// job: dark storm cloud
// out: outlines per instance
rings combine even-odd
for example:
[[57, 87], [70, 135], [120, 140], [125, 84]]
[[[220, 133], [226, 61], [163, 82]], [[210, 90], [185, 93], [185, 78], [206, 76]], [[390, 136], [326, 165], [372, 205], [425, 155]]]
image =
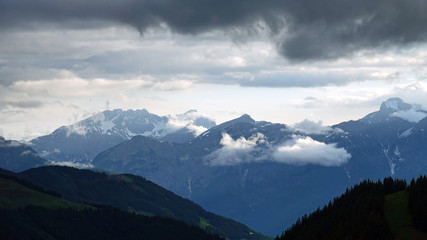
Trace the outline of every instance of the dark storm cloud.
[[[427, 1], [423, 0], [282, 0], [230, 0], [123, 0], [119, 1], [107, 0], [76, 0], [72, 1], [56, 0], [0, 0], [0, 24], [2, 28], [21, 26], [29, 23], [42, 22], [78, 27], [92, 27], [96, 24], [112, 22], [130, 25], [137, 28], [142, 32], [149, 27], [155, 27], [162, 23], [167, 24], [171, 30], [183, 34], [197, 34], [215, 29], [256, 34], [261, 26], [265, 26], [277, 45], [278, 53], [293, 61], [337, 58], [349, 55], [361, 50], [381, 50], [391, 47], [411, 46], [411, 44], [425, 42], [427, 38]], [[248, 37], [244, 34], [240, 37]]]

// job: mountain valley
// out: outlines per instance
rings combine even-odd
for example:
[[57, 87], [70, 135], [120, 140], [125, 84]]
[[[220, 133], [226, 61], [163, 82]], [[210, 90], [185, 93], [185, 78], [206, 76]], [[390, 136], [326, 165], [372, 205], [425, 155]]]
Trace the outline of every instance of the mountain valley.
[[[248, 114], [216, 126], [213, 121], [196, 115], [192, 116], [186, 126], [173, 132], [154, 124], [146, 119], [154, 119], [166, 126], [166, 120], [143, 111], [123, 112], [118, 110], [104, 112], [104, 121], [97, 121], [95, 116], [77, 124], [84, 124], [85, 134], [67, 133], [73, 126], [60, 128], [50, 135], [39, 137], [31, 142], [31, 147], [40, 150], [38, 156], [46, 157], [48, 161], [41, 160], [9, 170], [22, 170], [47, 164], [59, 164], [96, 169], [113, 173], [128, 173], [141, 176], [183, 197], [195, 202], [208, 211], [239, 221], [264, 234], [274, 236], [279, 234], [303, 215], [312, 211], [343, 193], [345, 189], [368, 179], [375, 181], [389, 176], [409, 180], [427, 172], [426, 149], [427, 135], [424, 130], [427, 126], [427, 112], [418, 105], [407, 104], [398, 98], [391, 98], [381, 104], [379, 111], [368, 114], [359, 120], [344, 122], [328, 127], [306, 120], [305, 125], [293, 126], [254, 120]], [[143, 122], [149, 124], [144, 128], [135, 123], [134, 130], [127, 114], [140, 114], [140, 120], [136, 116], [131, 122]], [[203, 132], [192, 132], [191, 137], [181, 137], [196, 127], [210, 128]], [[113, 122], [108, 130], [101, 127]], [[125, 132], [129, 133], [131, 128], [133, 133], [122, 137]], [[90, 149], [84, 153], [83, 148]], [[121, 129], [117, 126], [127, 126]]]

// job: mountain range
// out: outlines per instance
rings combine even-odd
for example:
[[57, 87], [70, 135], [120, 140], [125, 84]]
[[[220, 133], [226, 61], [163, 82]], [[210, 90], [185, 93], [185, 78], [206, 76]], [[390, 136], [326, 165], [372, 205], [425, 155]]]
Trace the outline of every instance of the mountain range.
[[[250, 116], [246, 115], [211, 128], [193, 140], [185, 143], [162, 142], [151, 138], [137, 136], [130, 140], [117, 145], [99, 154], [92, 162], [95, 168], [106, 169], [117, 172], [129, 172], [143, 176], [180, 195], [193, 200], [209, 210], [242, 222], [264, 233], [272, 235], [277, 234], [292, 223], [300, 216], [326, 203], [329, 199], [342, 193], [345, 189], [365, 179], [378, 179], [390, 176], [399, 177], [408, 179], [426, 171], [425, 151], [426, 135], [423, 130], [427, 120], [425, 111], [415, 106], [404, 103], [401, 99], [393, 98], [384, 102], [378, 111], [370, 114], [360, 120], [345, 122], [326, 128], [319, 132], [306, 131], [285, 125], [253, 120]], [[269, 222], [262, 221], [267, 217], [273, 221]]]
[[[273, 235], [283, 230], [285, 226], [295, 221], [298, 216], [327, 201], [333, 196], [340, 194], [351, 182], [341, 167], [332, 167], [309, 164], [301, 165], [287, 164], [273, 157], [278, 151], [273, 148], [284, 141], [293, 141], [295, 132], [284, 125], [253, 121], [249, 116], [245, 115], [239, 118], [212, 128], [197, 138], [187, 143], [177, 143], [161, 142], [151, 138], [138, 136], [100, 153], [91, 163], [97, 168], [110, 170], [114, 172], [128, 172], [143, 176], [180, 195], [188, 198], [198, 203], [213, 212], [222, 214], [228, 217], [237, 219], [262, 232]], [[272, 220], [268, 222], [262, 220], [267, 218]]]
[[7, 169], [11, 171], [22, 171], [33, 167], [45, 165], [46, 160], [40, 157], [38, 153], [36, 152], [29, 146], [20, 142], [12, 140], [7, 140], [0, 136], [0, 168]]
[[146, 109], [138, 110], [130, 110], [124, 111], [120, 109], [116, 109], [98, 113], [90, 117], [69, 126], [63, 126], [57, 129], [49, 135], [39, 137], [30, 141], [31, 147], [47, 160], [72, 163], [89, 164], [98, 153], [124, 141], [128, 140], [135, 136], [148, 136], [159, 140], [177, 142], [184, 142], [192, 139], [209, 128], [216, 125], [214, 121], [200, 115], [194, 110], [175, 116], [160, 116], [150, 113]]
[[[208, 130], [200, 134], [194, 134], [188, 138], [173, 137], [160, 127], [151, 127], [151, 134], [131, 134], [114, 142], [102, 142], [114, 135], [114, 128], [110, 128], [110, 132], [102, 130], [106, 123], [118, 118], [113, 111], [102, 113], [108, 116], [102, 121], [97, 121], [95, 116], [79, 123], [85, 126], [85, 134], [71, 133], [67, 136], [67, 132], [72, 126], [60, 128], [50, 135], [40, 137], [32, 141], [32, 147], [43, 156], [52, 161], [80, 163], [87, 166], [119, 173], [130, 173], [142, 176], [174, 192], [199, 204], [209, 211], [235, 219], [262, 233], [274, 236], [280, 233], [302, 215], [312, 211], [328, 202], [332, 198], [343, 193], [345, 189], [366, 179], [378, 180], [388, 176], [410, 179], [426, 172], [427, 166], [425, 145], [427, 141], [425, 130], [427, 126], [427, 112], [418, 105], [405, 103], [400, 98], [392, 98], [382, 103], [378, 111], [371, 113], [359, 120], [345, 122], [326, 127], [307, 120], [298, 125], [291, 126], [263, 121], [255, 121], [248, 114], [214, 127], [212, 121]], [[197, 123], [194, 119], [191, 126], [207, 126], [208, 119], [203, 119]], [[176, 136], [189, 131], [187, 127], [174, 132]], [[92, 137], [92, 131], [103, 138]], [[125, 126], [118, 123], [122, 120], [114, 122], [114, 126]], [[81, 147], [87, 147], [87, 152], [81, 151]], [[115, 113], [124, 113], [117, 109]], [[91, 129], [86, 126], [98, 126]], [[148, 133], [142, 130], [138, 133]], [[96, 145], [104, 144], [101, 148]]]
[[341, 133], [336, 132], [318, 139], [327, 143], [336, 142], [337, 146], [345, 148], [352, 156], [351, 160], [345, 166], [351, 178], [358, 180], [367, 179], [376, 179], [391, 176], [409, 180], [414, 177], [426, 172], [427, 168], [426, 156], [427, 152], [425, 148], [426, 145], [427, 135], [424, 129], [427, 129], [427, 111], [422, 110], [418, 105], [412, 105], [405, 103], [400, 98], [392, 98], [382, 103], [379, 111], [372, 113], [359, 120], [340, 123], [331, 128], [345, 131]]

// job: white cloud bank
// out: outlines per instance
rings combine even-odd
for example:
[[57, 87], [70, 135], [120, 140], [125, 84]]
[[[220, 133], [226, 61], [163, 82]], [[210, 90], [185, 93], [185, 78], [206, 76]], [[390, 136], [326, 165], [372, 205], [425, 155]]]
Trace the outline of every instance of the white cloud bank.
[[343, 148], [337, 148], [335, 144], [325, 144], [325, 143], [316, 141], [309, 137], [297, 137], [291, 141], [287, 141], [281, 146], [279, 146], [273, 154], [273, 158], [278, 162], [297, 165], [314, 164], [325, 166], [339, 166], [347, 162], [347, 160], [351, 158], [351, 155]]
[[238, 138], [240, 139], [234, 140], [228, 133], [222, 132], [222, 138], [220, 144], [224, 146], [220, 149], [213, 152], [206, 157], [207, 163], [212, 166], [230, 166], [250, 162], [256, 162], [263, 161], [267, 155], [261, 154], [256, 154], [257, 150], [262, 150], [258, 148], [258, 144], [263, 144], [268, 143], [264, 135], [260, 133], [254, 135], [247, 139], [243, 137]]
[[196, 137], [198, 136], [207, 130], [208, 130], [208, 127], [212, 127], [214, 125], [206, 127], [199, 124], [197, 124], [197, 121], [201, 119], [205, 119], [206, 121], [210, 121], [214, 122], [214, 121], [203, 114], [199, 113], [195, 110], [191, 110], [184, 113], [185, 114], [170, 115], [168, 116], [167, 129], [168, 133], [172, 133], [178, 130], [183, 128], [187, 128]]
[[76, 163], [68, 161], [61, 162], [49, 161], [48, 160], [47, 165], [59, 166], [63, 166], [76, 168], [81, 169], [88, 169], [93, 168], [95, 167], [91, 164]]
[[421, 106], [415, 105], [413, 105], [411, 109], [402, 111], [398, 111], [392, 114], [392, 116], [398, 117], [403, 119], [407, 121], [416, 123], [423, 119], [423, 118], [427, 117], [427, 113], [426, 112], [422, 110]]
[[230, 166], [244, 163], [255, 162], [269, 161], [287, 164], [298, 165], [303, 165], [312, 164], [324, 166], [339, 166], [347, 162], [352, 156], [343, 148], [337, 148], [335, 144], [328, 144], [316, 141], [309, 137], [296, 136], [292, 139], [284, 142], [278, 145], [271, 145], [263, 134], [258, 133], [247, 139], [243, 137], [235, 140], [227, 133], [223, 133], [220, 143], [223, 147], [209, 154], [205, 159], [208, 165], [215, 166]]
[[256, 144], [259, 143], [265, 143], [266, 139], [264, 135], [260, 133], [258, 133], [254, 135], [247, 139], [246, 140], [243, 136], [236, 140], [233, 139], [230, 135], [226, 133], [222, 133], [223, 138], [222, 138], [220, 142], [224, 147], [228, 149], [241, 150], [251, 149], [258, 145]]
[[323, 134], [334, 129], [331, 128], [323, 125], [322, 121], [315, 122], [307, 119], [306, 119], [302, 121], [302, 122], [294, 124], [293, 127], [294, 128], [299, 131], [303, 132], [307, 134]]

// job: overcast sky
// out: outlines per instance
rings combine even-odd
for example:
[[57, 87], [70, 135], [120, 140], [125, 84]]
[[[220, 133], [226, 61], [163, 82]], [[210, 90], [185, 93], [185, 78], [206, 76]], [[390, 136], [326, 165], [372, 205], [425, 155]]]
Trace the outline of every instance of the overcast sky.
[[0, 0], [0, 135], [10, 139], [29, 139], [52, 131], [62, 125], [68, 125], [103, 110], [116, 108], [129, 109], [145, 109], [159, 115], [178, 114], [194, 108], [221, 123], [248, 112], [254, 119], [291, 124], [308, 119], [328, 125], [351, 119], [357, 119], [379, 108], [381, 102], [390, 97], [401, 97], [405, 102], [424, 104], [427, 100], [427, 0], [271, 0], [267, 1], [257, 0], [72, 0]]

